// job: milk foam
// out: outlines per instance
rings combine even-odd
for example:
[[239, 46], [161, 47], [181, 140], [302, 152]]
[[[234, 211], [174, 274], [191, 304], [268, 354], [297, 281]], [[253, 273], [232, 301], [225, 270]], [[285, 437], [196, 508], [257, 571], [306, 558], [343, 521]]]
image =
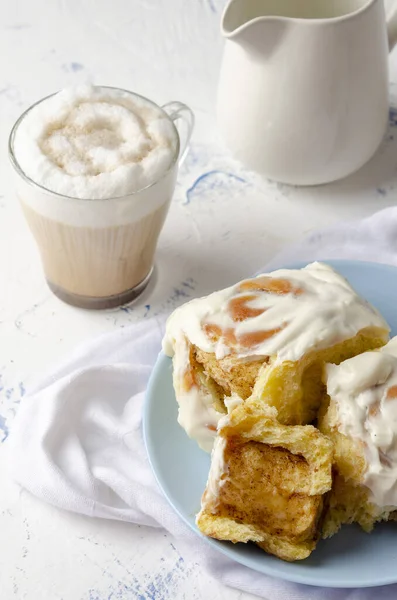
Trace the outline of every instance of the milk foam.
[[135, 192], [158, 180], [167, 170], [173, 162], [177, 147], [177, 135], [171, 121], [159, 108], [144, 99], [121, 90], [84, 85], [64, 90], [33, 107], [22, 120], [15, 135], [14, 153], [21, 168], [28, 177], [49, 190], [71, 197], [86, 199], [114, 198]]

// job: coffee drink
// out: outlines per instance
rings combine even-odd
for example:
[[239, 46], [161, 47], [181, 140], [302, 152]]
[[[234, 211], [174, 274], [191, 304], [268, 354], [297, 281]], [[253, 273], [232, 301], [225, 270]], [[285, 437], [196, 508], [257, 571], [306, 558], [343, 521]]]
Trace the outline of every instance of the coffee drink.
[[114, 88], [80, 86], [59, 93], [41, 101], [26, 112], [15, 125], [10, 140], [11, 158], [17, 174], [17, 191], [25, 216], [38, 245], [49, 286], [60, 298], [78, 306], [100, 308], [119, 305], [137, 296], [147, 284], [152, 270], [157, 240], [165, 219], [176, 182], [179, 137], [172, 120], [160, 107], [137, 95]]
[[[169, 202], [164, 202], [161, 206], [138, 221], [123, 225], [116, 225], [109, 227], [75, 227], [44, 217], [22, 200], [22, 207], [29, 226], [38, 244], [48, 284], [55, 294], [67, 302], [84, 307], [108, 308], [129, 301], [143, 290], [152, 271], [154, 255], [158, 238], [168, 210]], [[135, 293], [131, 295], [131, 287]]]

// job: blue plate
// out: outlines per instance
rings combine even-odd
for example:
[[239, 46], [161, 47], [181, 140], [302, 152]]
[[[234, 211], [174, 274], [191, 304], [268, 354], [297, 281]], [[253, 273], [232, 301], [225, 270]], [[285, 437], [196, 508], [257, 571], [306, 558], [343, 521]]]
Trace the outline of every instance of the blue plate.
[[[232, 559], [261, 573], [291, 581], [311, 585], [348, 588], [386, 585], [397, 582], [397, 523], [380, 524], [369, 536], [355, 526], [346, 526], [336, 535], [328, 540], [321, 541], [311, 556], [302, 562], [287, 563], [265, 553], [253, 544], [235, 544], [214, 540], [201, 535], [195, 525], [195, 515], [200, 507], [200, 498], [205, 487], [211, 458], [197, 447], [195, 442], [189, 439], [177, 422], [177, 405], [172, 384], [172, 364], [169, 358], [160, 354], [148, 385], [144, 413], [144, 436], [149, 459], [159, 485], [172, 507], [189, 526], [212, 546]], [[390, 325], [394, 336], [397, 332], [397, 268], [382, 264], [347, 261], [326, 261], [346, 277], [357, 291], [379, 309]], [[300, 268], [305, 264], [298, 264], [290, 268]]]

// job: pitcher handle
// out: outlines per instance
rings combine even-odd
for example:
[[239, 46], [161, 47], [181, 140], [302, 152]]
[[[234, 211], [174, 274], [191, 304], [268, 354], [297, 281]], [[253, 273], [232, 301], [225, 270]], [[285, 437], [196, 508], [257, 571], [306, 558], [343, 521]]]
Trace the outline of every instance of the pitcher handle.
[[389, 52], [393, 49], [397, 42], [397, 2], [395, 1], [392, 7], [388, 12], [387, 17], [387, 29], [389, 45]]
[[179, 166], [181, 166], [186, 157], [188, 150], [189, 142], [193, 131], [195, 119], [193, 111], [184, 103], [177, 101], [172, 101], [163, 105], [162, 108], [174, 123], [178, 131], [180, 137]]

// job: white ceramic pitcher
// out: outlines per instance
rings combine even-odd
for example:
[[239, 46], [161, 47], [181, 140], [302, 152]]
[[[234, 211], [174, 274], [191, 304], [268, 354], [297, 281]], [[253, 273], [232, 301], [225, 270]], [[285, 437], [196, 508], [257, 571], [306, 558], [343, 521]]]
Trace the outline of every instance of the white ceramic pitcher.
[[226, 40], [218, 94], [218, 119], [220, 130], [233, 153], [247, 166], [272, 179], [291, 184], [308, 185], [330, 182], [351, 174], [365, 164], [375, 152], [383, 137], [388, 121], [388, 52], [397, 40], [397, 9], [393, 11], [386, 25], [383, 0], [230, 0], [222, 16], [222, 33]]

